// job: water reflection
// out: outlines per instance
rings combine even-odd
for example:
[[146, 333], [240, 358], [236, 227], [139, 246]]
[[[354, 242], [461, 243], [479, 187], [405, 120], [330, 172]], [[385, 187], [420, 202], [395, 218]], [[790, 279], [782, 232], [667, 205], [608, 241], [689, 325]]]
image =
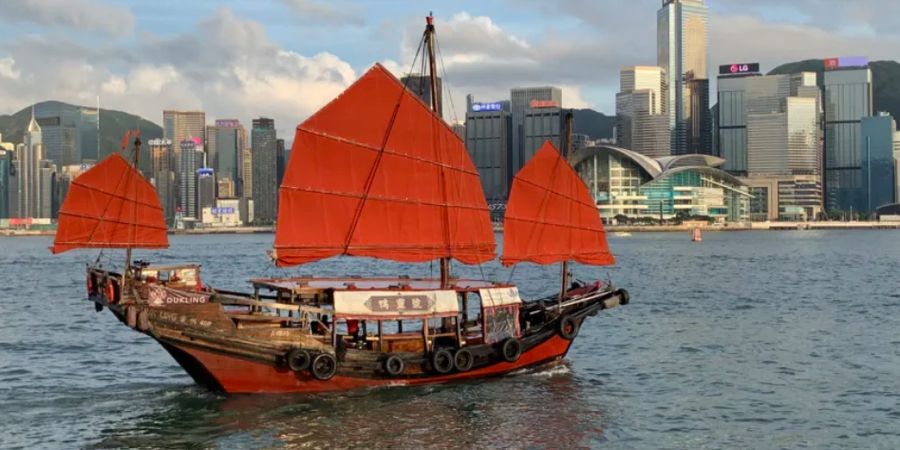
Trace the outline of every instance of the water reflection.
[[149, 448], [259, 447], [274, 448], [362, 447], [403, 448], [492, 447], [573, 448], [586, 447], [602, 437], [602, 409], [588, 401], [591, 396], [578, 383], [568, 365], [564, 364], [503, 378], [427, 387], [388, 388], [339, 394], [307, 395], [214, 395], [193, 387], [174, 393], [147, 395], [142, 401], [151, 402], [142, 408], [151, 411], [130, 421], [130, 426], [105, 428], [92, 448], [140, 447]]

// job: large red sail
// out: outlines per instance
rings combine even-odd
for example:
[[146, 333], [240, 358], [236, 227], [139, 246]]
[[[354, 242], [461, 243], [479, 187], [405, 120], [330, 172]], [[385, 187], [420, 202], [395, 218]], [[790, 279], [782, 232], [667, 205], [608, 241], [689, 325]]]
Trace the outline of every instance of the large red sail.
[[612, 265], [615, 261], [609, 250], [598, 210], [585, 184], [553, 144], [547, 141], [514, 178], [504, 220], [504, 240], [502, 262], [506, 267], [521, 262], [545, 264], [567, 261], [574, 261], [591, 265]]
[[72, 181], [69, 191], [60, 209], [58, 230], [51, 250], [54, 254], [78, 248], [168, 248], [167, 229], [162, 208], [153, 186], [118, 153], [114, 153]]
[[276, 263], [280, 266], [297, 265], [338, 255], [366, 256], [408, 262], [418, 262], [448, 257], [467, 264], [483, 263], [494, 258], [495, 243], [488, 211], [478, 174], [461, 139], [438, 117], [381, 65], [376, 64], [341, 95], [298, 126], [288, 166], [280, 189], [279, 210], [275, 240]]

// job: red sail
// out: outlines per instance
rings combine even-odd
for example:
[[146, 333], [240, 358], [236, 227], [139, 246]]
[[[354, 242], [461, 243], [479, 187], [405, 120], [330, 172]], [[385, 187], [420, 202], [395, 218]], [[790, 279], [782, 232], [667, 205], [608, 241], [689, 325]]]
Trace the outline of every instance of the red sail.
[[609, 250], [598, 210], [585, 184], [551, 142], [547, 141], [514, 178], [504, 220], [504, 245], [501, 261], [506, 267], [520, 262], [547, 264], [572, 260], [589, 265], [612, 265], [615, 261]]
[[381, 65], [376, 64], [341, 95], [297, 127], [288, 166], [280, 189], [279, 210], [274, 247], [278, 266], [292, 266], [339, 255], [365, 256], [408, 262], [418, 262], [448, 257], [467, 264], [482, 263], [494, 259], [495, 243], [488, 211], [478, 174], [461, 139], [438, 117]]
[[73, 180], [59, 213], [59, 224], [52, 250], [54, 254], [78, 248], [168, 248], [167, 230], [163, 211], [153, 186], [117, 152]]

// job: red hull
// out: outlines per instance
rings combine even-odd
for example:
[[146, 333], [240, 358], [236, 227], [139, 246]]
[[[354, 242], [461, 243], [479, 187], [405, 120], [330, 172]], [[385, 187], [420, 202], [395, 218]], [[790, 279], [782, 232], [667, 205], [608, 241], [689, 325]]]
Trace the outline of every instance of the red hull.
[[[317, 380], [307, 373], [296, 373], [287, 368], [221, 354], [182, 345], [173, 345], [187, 355], [175, 356], [184, 367], [183, 357], [189, 357], [201, 366], [212, 380], [206, 380], [206, 384], [212, 384], [218, 389], [228, 393], [313, 393], [393, 386], [417, 385], [443, 383], [453, 381], [502, 375], [516, 370], [560, 360], [565, 356], [572, 342], [554, 334], [549, 339], [524, 352], [515, 363], [500, 362], [466, 372], [441, 375], [400, 378], [361, 378], [345, 376], [340, 372], [328, 381]], [[193, 377], [199, 381], [198, 374], [192, 373]]]

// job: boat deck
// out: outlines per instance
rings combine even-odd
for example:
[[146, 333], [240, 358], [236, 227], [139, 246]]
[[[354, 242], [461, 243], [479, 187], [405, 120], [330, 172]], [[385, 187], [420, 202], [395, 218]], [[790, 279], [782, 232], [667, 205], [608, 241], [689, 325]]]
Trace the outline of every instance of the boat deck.
[[[250, 282], [256, 287], [274, 290], [291, 291], [307, 289], [323, 290], [327, 289], [342, 290], [352, 289], [373, 290], [436, 290], [441, 289], [440, 279], [412, 278], [397, 277], [393, 278], [332, 277], [298, 277], [294, 278], [269, 278], [251, 279]], [[458, 290], [474, 290], [499, 287], [509, 287], [510, 285], [502, 283], [481, 280], [459, 279], [450, 279], [451, 289]]]

